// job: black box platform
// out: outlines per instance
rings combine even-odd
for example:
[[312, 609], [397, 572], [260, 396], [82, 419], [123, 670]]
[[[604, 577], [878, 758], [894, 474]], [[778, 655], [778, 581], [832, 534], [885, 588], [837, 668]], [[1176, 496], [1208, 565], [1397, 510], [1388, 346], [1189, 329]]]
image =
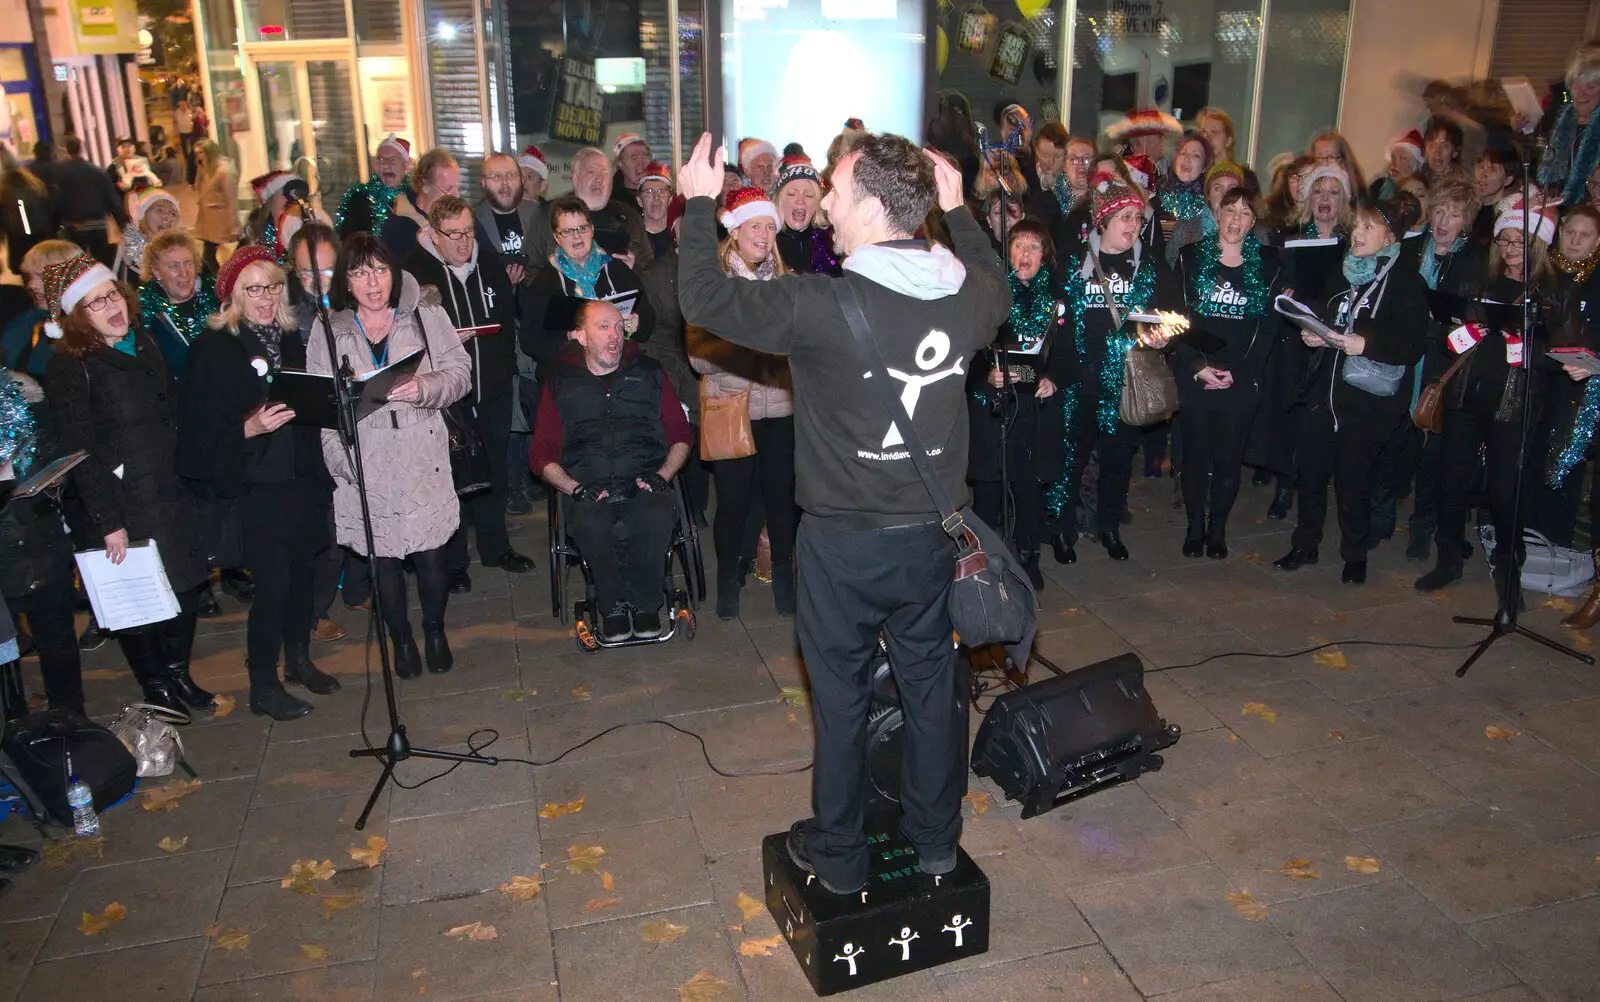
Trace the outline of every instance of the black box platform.
[[988, 951], [990, 904], [988, 878], [964, 850], [958, 850], [957, 867], [949, 874], [934, 878], [918, 870], [916, 851], [899, 833], [897, 818], [869, 819], [870, 877], [862, 891], [845, 897], [828, 891], [813, 876], [796, 867], [786, 849], [787, 832], [767, 836], [762, 843], [766, 903], [817, 995], [826, 996]]

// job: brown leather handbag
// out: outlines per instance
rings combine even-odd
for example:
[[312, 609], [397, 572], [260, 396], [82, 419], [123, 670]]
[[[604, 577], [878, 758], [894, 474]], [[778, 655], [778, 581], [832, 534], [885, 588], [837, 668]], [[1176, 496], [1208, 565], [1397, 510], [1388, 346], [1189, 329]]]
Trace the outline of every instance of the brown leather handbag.
[[705, 461], [743, 458], [754, 455], [756, 451], [750, 417], [750, 390], [724, 395], [712, 395], [707, 392], [707, 381], [702, 379], [700, 389], [700, 458]]
[[1412, 421], [1415, 426], [1422, 430], [1438, 434], [1443, 432], [1444, 394], [1446, 385], [1471, 354], [1475, 347], [1460, 355], [1438, 380], [1427, 385], [1420, 392], [1412, 411]]

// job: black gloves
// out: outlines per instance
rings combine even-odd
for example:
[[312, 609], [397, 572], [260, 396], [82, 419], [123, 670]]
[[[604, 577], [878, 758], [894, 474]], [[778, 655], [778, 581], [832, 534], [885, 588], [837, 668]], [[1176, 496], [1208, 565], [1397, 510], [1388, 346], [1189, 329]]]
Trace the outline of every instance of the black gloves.
[[671, 489], [669, 482], [656, 473], [650, 473], [640, 478], [650, 491], [654, 493], [662, 493], [669, 492]]
[[604, 488], [581, 484], [574, 488], [571, 495], [574, 499], [587, 502], [595, 502], [600, 500], [598, 496], [604, 489]]

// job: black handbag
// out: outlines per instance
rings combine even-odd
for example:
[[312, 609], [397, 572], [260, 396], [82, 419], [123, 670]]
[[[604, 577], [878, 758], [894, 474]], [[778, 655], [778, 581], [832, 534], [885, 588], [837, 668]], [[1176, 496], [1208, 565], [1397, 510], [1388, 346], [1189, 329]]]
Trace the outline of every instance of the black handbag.
[[[466, 496], [490, 489], [491, 485], [489, 460], [487, 450], [473, 421], [469, 406], [462, 401], [457, 401], [440, 410], [446, 429], [454, 490], [458, 497]], [[431, 347], [426, 330], [421, 330], [430, 369], [432, 369]]]
[[95, 811], [103, 811], [129, 794], [136, 784], [137, 765], [132, 754], [110, 730], [80, 715], [62, 710], [44, 710], [7, 723], [0, 743], [0, 770], [23, 796], [37, 822], [71, 829], [73, 813], [67, 801], [69, 755], [72, 769], [91, 789]]
[[1024, 663], [1036, 632], [1038, 603], [1030, 581], [997, 533], [969, 508], [957, 510], [931, 467], [926, 449], [900, 400], [894, 393], [881, 353], [872, 339], [864, 313], [847, 279], [833, 281], [834, 293], [872, 374], [872, 382], [901, 434], [914, 465], [941, 516], [942, 529], [956, 543], [956, 573], [947, 597], [948, 613], [961, 643], [972, 648], [997, 643], [1008, 645], [1014, 664]]

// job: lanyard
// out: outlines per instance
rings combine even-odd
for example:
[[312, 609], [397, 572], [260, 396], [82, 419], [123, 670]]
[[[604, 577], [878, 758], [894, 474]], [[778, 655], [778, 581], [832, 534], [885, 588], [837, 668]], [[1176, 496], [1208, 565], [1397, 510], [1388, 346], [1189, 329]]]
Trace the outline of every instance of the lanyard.
[[[381, 354], [377, 350], [366, 334], [365, 327], [361, 320], [358, 312], [355, 312], [355, 321], [362, 334], [375, 368], [382, 368], [386, 365], [389, 352], [389, 337], [385, 336]], [[393, 332], [393, 320], [396, 312], [391, 308], [391, 317], [390, 336]]]

